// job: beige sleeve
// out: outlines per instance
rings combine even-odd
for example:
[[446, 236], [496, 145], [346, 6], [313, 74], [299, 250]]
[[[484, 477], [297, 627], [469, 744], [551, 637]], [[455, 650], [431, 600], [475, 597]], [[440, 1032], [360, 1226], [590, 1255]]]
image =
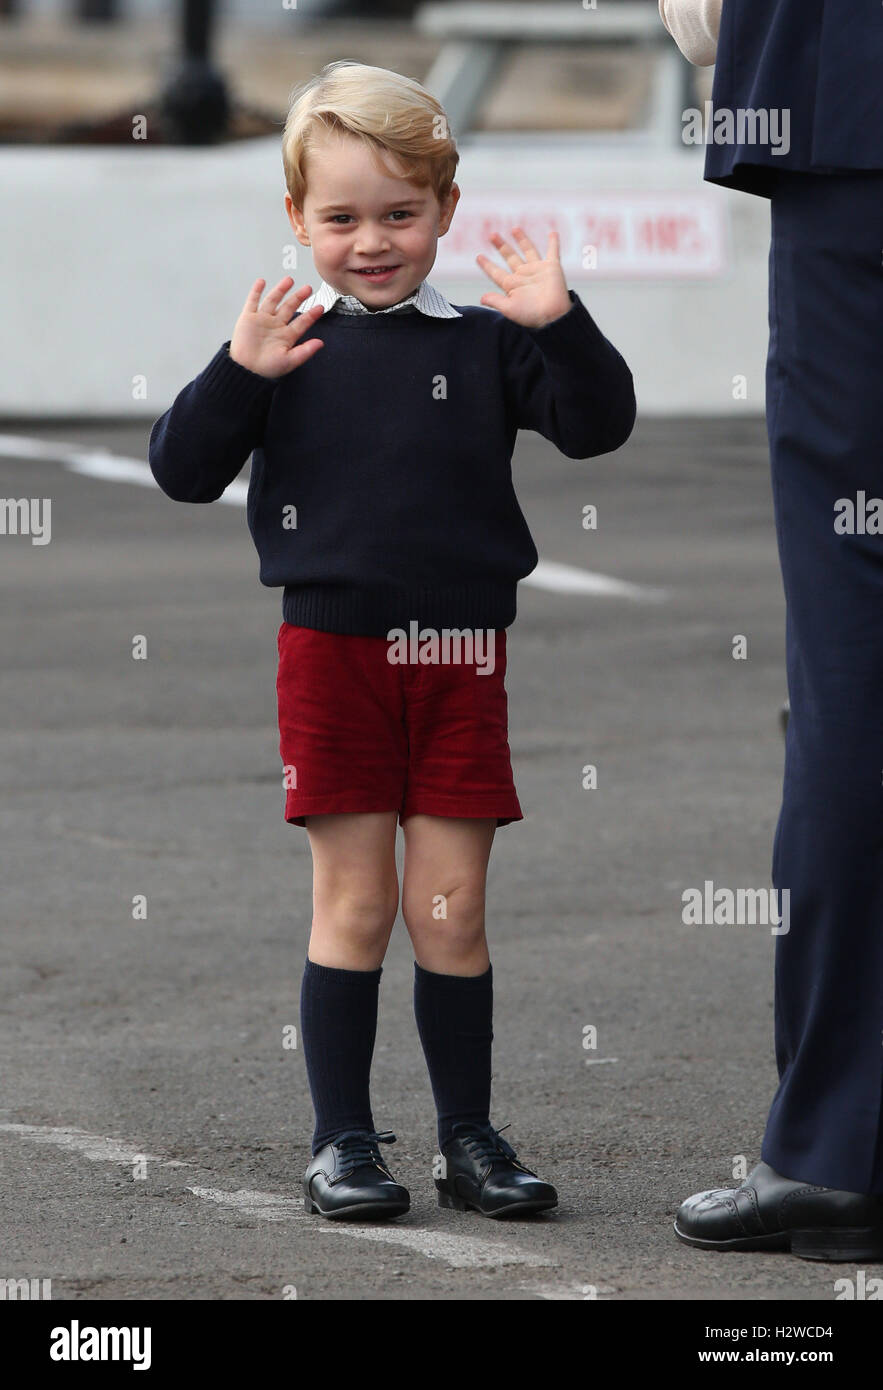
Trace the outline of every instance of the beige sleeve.
[[711, 66], [715, 61], [723, 0], [659, 0], [659, 10], [662, 21], [684, 55], [695, 66]]

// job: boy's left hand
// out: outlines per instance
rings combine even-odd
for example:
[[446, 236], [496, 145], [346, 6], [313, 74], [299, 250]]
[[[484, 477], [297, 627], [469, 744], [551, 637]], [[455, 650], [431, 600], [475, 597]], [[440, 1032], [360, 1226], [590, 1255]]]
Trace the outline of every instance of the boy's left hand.
[[512, 227], [512, 235], [523, 250], [523, 257], [496, 232], [489, 237], [511, 268], [508, 273], [480, 253], [477, 257], [478, 264], [504, 292], [488, 292], [481, 296], [481, 304], [498, 310], [507, 318], [529, 328], [539, 328], [567, 313], [572, 306], [560, 261], [560, 240], [557, 232], [551, 229], [545, 259], [541, 258], [537, 249], [521, 227]]

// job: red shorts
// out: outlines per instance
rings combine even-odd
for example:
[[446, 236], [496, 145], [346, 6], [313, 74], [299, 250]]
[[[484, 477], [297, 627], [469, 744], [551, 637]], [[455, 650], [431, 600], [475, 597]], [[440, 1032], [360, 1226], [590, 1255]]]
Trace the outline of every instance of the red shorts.
[[279, 660], [277, 686], [280, 745], [285, 789], [285, 820], [301, 827], [310, 814], [398, 811], [400, 825], [412, 813], [454, 817], [497, 818], [498, 827], [523, 818], [514, 784], [508, 743], [505, 628], [495, 631], [493, 672], [478, 674], [484, 662], [389, 663], [387, 637], [338, 634], [282, 623], [278, 635]]

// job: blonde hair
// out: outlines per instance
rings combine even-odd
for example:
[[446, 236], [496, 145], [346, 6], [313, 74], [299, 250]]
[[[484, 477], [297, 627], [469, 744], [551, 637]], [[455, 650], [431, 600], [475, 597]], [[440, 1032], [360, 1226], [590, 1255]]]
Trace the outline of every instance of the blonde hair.
[[[282, 138], [282, 155], [286, 184], [294, 206], [302, 210], [307, 186], [307, 158], [324, 131], [344, 132], [363, 140], [380, 164], [384, 150], [393, 155], [405, 170], [401, 177], [421, 187], [431, 187], [440, 204], [449, 195], [459, 158], [444, 110], [438, 101], [416, 81], [394, 71], [349, 60], [337, 60], [326, 65], [321, 72], [293, 90]], [[385, 174], [393, 172], [383, 165]]]

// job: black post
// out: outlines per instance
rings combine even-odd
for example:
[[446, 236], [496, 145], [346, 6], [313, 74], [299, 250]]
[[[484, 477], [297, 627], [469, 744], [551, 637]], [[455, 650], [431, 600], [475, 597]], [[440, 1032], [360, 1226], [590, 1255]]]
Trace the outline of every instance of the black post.
[[160, 114], [164, 138], [170, 143], [185, 144], [208, 144], [219, 140], [226, 131], [230, 113], [230, 103], [224, 78], [212, 65], [209, 57], [215, 9], [214, 0], [182, 0], [180, 22], [183, 56], [164, 86], [160, 96]]
[[76, 11], [79, 21], [111, 21], [119, 18], [119, 8], [117, 0], [77, 0]]
[[185, 55], [189, 58], [207, 60], [214, 17], [214, 0], [185, 0], [182, 10], [182, 36]]

